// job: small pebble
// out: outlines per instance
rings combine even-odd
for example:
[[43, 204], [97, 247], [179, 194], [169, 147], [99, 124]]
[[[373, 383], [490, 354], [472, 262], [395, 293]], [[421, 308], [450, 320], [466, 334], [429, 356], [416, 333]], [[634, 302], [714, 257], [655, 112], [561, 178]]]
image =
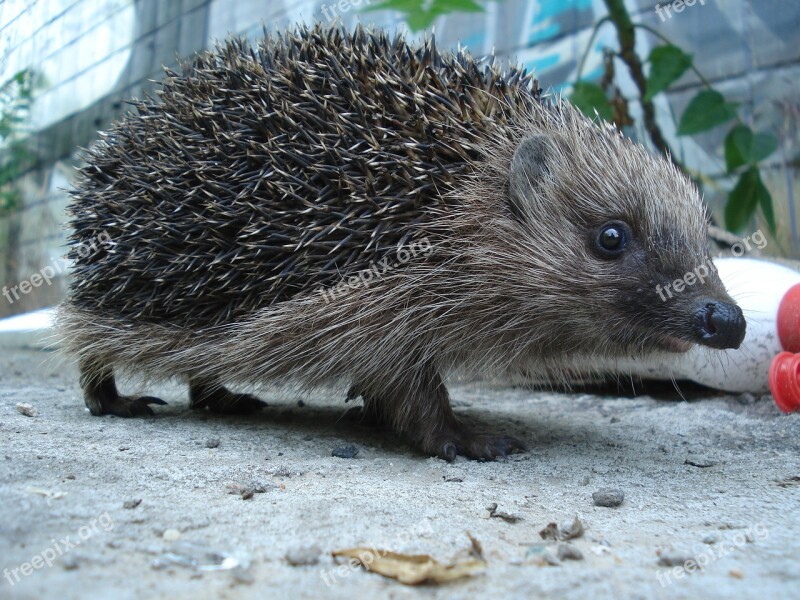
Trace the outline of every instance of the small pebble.
[[142, 499], [132, 499], [134, 500], [129, 500], [124, 502], [123, 504], [123, 508], [126, 509], [134, 509], [140, 505], [142, 501]]
[[238, 494], [244, 499], [251, 499], [254, 494], [266, 493], [267, 491], [277, 489], [278, 485], [270, 482], [260, 481], [254, 481], [256, 480], [243, 484], [230, 484], [226, 486], [229, 494]]
[[731, 569], [729, 572], [729, 576], [730, 576], [737, 579], [742, 579], [744, 578], [744, 574], [741, 570], [737, 569]]
[[570, 544], [563, 543], [558, 545], [557, 551], [557, 555], [558, 559], [563, 560], [583, 560], [584, 557], [582, 552], [577, 548]]
[[319, 547], [315, 545], [292, 548], [286, 553], [285, 558], [288, 563], [293, 566], [306, 566], [315, 565], [319, 562], [319, 558], [321, 551]]
[[355, 458], [359, 451], [357, 447], [352, 444], [347, 444], [349, 445], [338, 446], [334, 448], [331, 455], [335, 457], [346, 459], [350, 459]]
[[559, 560], [552, 552], [549, 545], [545, 543], [536, 543], [529, 547], [526, 553], [525, 560], [541, 566], [556, 566], [560, 564]]
[[220, 446], [220, 439], [218, 438], [210, 438], [205, 441], [205, 447], [210, 449], [217, 448]]
[[507, 522], [511, 523], [515, 523], [523, 519], [521, 516], [515, 515], [510, 514], [506, 512], [497, 510], [498, 506], [497, 503], [493, 503], [486, 507], [486, 510], [488, 514], [488, 518], [499, 518]]
[[584, 528], [580, 519], [576, 516], [571, 520], [562, 522], [558, 529], [558, 538], [561, 540], [565, 540], [577, 538], [582, 536], [584, 532]]
[[712, 467], [718, 464], [718, 461], [707, 457], [699, 456], [694, 456], [686, 459], [684, 463], [685, 465], [692, 466], [699, 468], [707, 468]]
[[173, 541], [178, 540], [181, 536], [180, 531], [174, 528], [170, 528], [165, 530], [162, 535], [162, 536], [165, 541]]
[[240, 566], [232, 569], [231, 573], [233, 581], [239, 584], [249, 585], [255, 582], [255, 577], [249, 570]]
[[689, 561], [695, 561], [694, 556], [687, 552], [683, 551], [670, 550], [666, 550], [659, 555], [658, 565], [667, 567], [684, 566]]
[[751, 405], [755, 403], [757, 399], [752, 393], [745, 392], [737, 396], [736, 398], [739, 403], [743, 405]]
[[558, 537], [558, 527], [555, 522], [551, 522], [544, 528], [539, 532], [540, 538], [547, 540], [556, 540]]
[[719, 538], [720, 537], [715, 534], [707, 534], [702, 540], [703, 543], [711, 545], [716, 543], [719, 539]]
[[23, 415], [29, 417], [34, 417], [38, 414], [36, 410], [32, 405], [25, 403], [16, 403], [16, 410]]
[[549, 523], [546, 527], [539, 532], [541, 538], [547, 540], [559, 540], [563, 541], [583, 536], [584, 530], [583, 524], [576, 515], [572, 520], [565, 521], [558, 525], [554, 522]]
[[621, 490], [615, 489], [602, 489], [597, 491], [593, 492], [592, 497], [595, 505], [602, 507], [616, 507], [622, 505], [624, 498], [624, 494]]
[[79, 568], [79, 562], [77, 557], [71, 556], [65, 556], [62, 562], [62, 567], [66, 570], [74, 570]]

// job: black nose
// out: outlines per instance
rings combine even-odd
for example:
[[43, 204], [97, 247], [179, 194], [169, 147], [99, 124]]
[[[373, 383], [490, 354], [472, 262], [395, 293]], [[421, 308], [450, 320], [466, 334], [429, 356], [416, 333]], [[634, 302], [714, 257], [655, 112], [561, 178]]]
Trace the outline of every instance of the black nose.
[[746, 329], [746, 323], [742, 311], [737, 305], [716, 301], [705, 301], [698, 304], [692, 322], [693, 329], [698, 343], [716, 349], [738, 348], [745, 337]]

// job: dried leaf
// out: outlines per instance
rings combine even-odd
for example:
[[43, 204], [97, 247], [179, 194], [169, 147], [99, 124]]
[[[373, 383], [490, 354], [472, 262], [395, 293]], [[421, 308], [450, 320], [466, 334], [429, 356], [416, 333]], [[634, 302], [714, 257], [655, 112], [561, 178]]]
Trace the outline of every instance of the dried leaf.
[[471, 576], [485, 569], [486, 565], [485, 561], [470, 559], [448, 564], [441, 563], [428, 555], [410, 555], [362, 547], [333, 551], [333, 557], [341, 557], [355, 560], [366, 569], [408, 585], [416, 585], [424, 583], [431, 583], [440, 584]]

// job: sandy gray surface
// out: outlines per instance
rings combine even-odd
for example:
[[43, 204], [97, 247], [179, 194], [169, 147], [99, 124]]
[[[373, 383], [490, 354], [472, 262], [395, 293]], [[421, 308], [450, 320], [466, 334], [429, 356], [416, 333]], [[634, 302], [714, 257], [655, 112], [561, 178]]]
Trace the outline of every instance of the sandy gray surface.
[[[392, 436], [341, 418], [345, 408], [340, 393], [305, 397], [305, 407], [280, 389], [263, 396], [270, 406], [258, 417], [220, 417], [188, 411], [185, 389], [171, 385], [156, 391], [171, 403], [151, 419], [93, 418], [85, 411], [72, 365], [57, 366], [52, 353], [2, 350], [0, 361], [0, 568], [5, 569], [0, 598], [129, 598], [294, 597], [321, 598], [503, 598], [800, 597], [798, 560], [800, 526], [800, 415], [782, 416], [770, 400], [724, 396], [684, 402], [577, 394], [551, 394], [489, 384], [452, 385], [455, 409], [469, 422], [521, 437], [529, 446], [528, 452], [497, 463], [447, 462], [422, 456]], [[465, 531], [481, 542], [487, 562], [485, 573], [461, 582], [412, 588], [359, 569], [336, 568], [329, 552], [354, 546], [427, 554], [443, 561], [465, 556], [471, 545]], [[543, 567], [539, 533], [550, 521], [560, 522], [578, 515], [586, 533], [571, 542], [585, 558]], [[705, 566], [691, 574], [658, 565], [659, 553], [694, 558]], [[315, 545], [322, 551], [315, 566], [291, 566], [285, 559], [287, 552]], [[622, 489], [626, 500], [617, 508], [594, 507], [592, 493], [602, 488]], [[360, 451], [353, 459], [331, 457], [333, 448], [354, 443]], [[516, 523], [488, 517], [487, 506], [522, 518]], [[31, 403], [38, 415], [29, 418], [16, 411], [16, 403]], [[263, 489], [245, 501], [234, 487]], [[124, 502], [142, 500], [136, 508], [124, 508]], [[36, 561], [36, 557], [51, 558], [52, 566]]]

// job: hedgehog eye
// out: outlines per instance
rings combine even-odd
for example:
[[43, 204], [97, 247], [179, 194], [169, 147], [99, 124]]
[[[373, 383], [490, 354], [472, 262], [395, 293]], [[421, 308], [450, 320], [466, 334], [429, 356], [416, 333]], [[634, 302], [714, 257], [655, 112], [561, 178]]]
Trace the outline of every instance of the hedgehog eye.
[[615, 258], [621, 255], [626, 248], [628, 242], [629, 236], [627, 227], [622, 222], [611, 222], [600, 227], [597, 231], [595, 242], [595, 248], [599, 255], [604, 258]]

